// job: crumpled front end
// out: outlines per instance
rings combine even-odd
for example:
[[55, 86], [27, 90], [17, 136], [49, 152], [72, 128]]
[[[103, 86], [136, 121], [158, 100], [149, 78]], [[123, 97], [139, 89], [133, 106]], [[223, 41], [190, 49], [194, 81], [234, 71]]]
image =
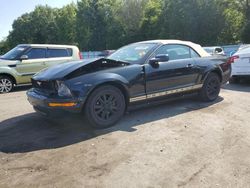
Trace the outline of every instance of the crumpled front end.
[[99, 76], [95, 73], [118, 67], [127, 66], [129, 63], [119, 62], [103, 58], [99, 58], [101, 59], [96, 59], [81, 61], [70, 62], [54, 66], [48, 69], [44, 70], [37, 74], [32, 78], [32, 82], [33, 88], [27, 92], [29, 102], [33, 105], [35, 110], [45, 112], [54, 111], [50, 113], [53, 113], [57, 110], [75, 112], [81, 112], [88, 93], [93, 89], [98, 82], [92, 80]]
[[32, 79], [32, 82], [33, 88], [28, 91], [27, 92], [28, 101], [29, 101], [36, 111], [41, 113], [45, 115], [49, 115], [54, 114], [66, 112], [80, 113], [84, 102], [82, 97], [80, 98], [77, 97], [73, 95], [69, 96], [59, 96], [58, 94], [58, 90], [57, 85], [55, 81], [39, 81]]

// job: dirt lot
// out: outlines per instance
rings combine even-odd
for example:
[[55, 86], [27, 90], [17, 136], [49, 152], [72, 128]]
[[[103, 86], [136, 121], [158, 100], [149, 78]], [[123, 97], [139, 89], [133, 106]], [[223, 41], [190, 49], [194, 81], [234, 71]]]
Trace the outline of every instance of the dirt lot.
[[203, 103], [193, 99], [187, 99], [154, 107], [133, 111], [126, 115], [120, 123], [115, 127], [103, 130], [94, 130], [87, 126], [80, 117], [74, 115], [55, 121], [47, 120], [35, 113], [27, 101], [24, 87], [12, 93], [0, 95], [0, 187], [21, 187], [25, 188], [32, 187], [127, 187], [131, 188], [136, 187], [230, 187], [250, 187], [250, 83], [240, 85], [226, 85], [222, 91], [219, 99], [213, 103]]

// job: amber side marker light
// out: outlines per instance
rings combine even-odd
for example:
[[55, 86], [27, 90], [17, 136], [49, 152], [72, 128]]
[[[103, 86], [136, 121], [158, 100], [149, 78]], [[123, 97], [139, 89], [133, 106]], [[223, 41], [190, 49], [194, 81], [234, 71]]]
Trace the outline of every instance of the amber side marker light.
[[76, 105], [78, 103], [74, 103], [73, 102], [69, 103], [49, 103], [48, 105], [51, 107], [72, 107]]

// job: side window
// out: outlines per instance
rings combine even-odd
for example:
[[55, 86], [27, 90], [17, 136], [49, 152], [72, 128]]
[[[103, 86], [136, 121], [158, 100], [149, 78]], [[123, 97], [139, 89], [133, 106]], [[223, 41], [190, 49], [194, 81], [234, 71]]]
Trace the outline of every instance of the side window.
[[35, 48], [31, 49], [30, 51], [28, 51], [26, 55], [28, 56], [28, 59], [37, 59], [46, 58], [46, 49], [40, 48]]
[[161, 47], [156, 51], [155, 55], [164, 54], [168, 54], [169, 45], [165, 45]]
[[191, 59], [192, 58], [197, 58], [201, 56], [199, 55], [198, 54], [198, 53], [194, 51], [194, 50], [190, 48]]
[[199, 57], [199, 56], [194, 50], [187, 46], [183, 45], [179, 45], [169, 44], [170, 45], [165, 45], [161, 47], [161, 48], [157, 50], [156, 55], [161, 54], [168, 54], [169, 56], [169, 60], [172, 60], [185, 59]]
[[67, 51], [68, 51], [68, 55], [71, 56], [73, 55], [73, 50], [70, 48], [68, 48]]
[[64, 57], [70, 57], [72, 54], [72, 50], [70, 49], [48, 49], [47, 52], [47, 57], [49, 58]]

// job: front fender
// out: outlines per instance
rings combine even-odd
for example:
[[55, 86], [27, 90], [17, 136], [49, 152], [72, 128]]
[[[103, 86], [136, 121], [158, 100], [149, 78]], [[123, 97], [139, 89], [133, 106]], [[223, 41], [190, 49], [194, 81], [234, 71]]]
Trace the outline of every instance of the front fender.
[[4, 66], [0, 67], [0, 76], [1, 74], [8, 75], [12, 76], [15, 80], [17, 84], [19, 83], [18, 74], [19, 73], [15, 72], [17, 71], [7, 66]]
[[115, 84], [116, 84], [123, 87], [123, 90], [124, 88], [129, 96], [129, 89], [128, 91], [129, 85], [129, 81], [125, 78], [115, 73], [103, 73], [101, 74], [97, 74], [85, 75], [65, 81], [65, 82], [70, 88], [73, 92], [75, 92], [78, 97], [85, 97], [89, 95], [95, 88], [106, 83]]

